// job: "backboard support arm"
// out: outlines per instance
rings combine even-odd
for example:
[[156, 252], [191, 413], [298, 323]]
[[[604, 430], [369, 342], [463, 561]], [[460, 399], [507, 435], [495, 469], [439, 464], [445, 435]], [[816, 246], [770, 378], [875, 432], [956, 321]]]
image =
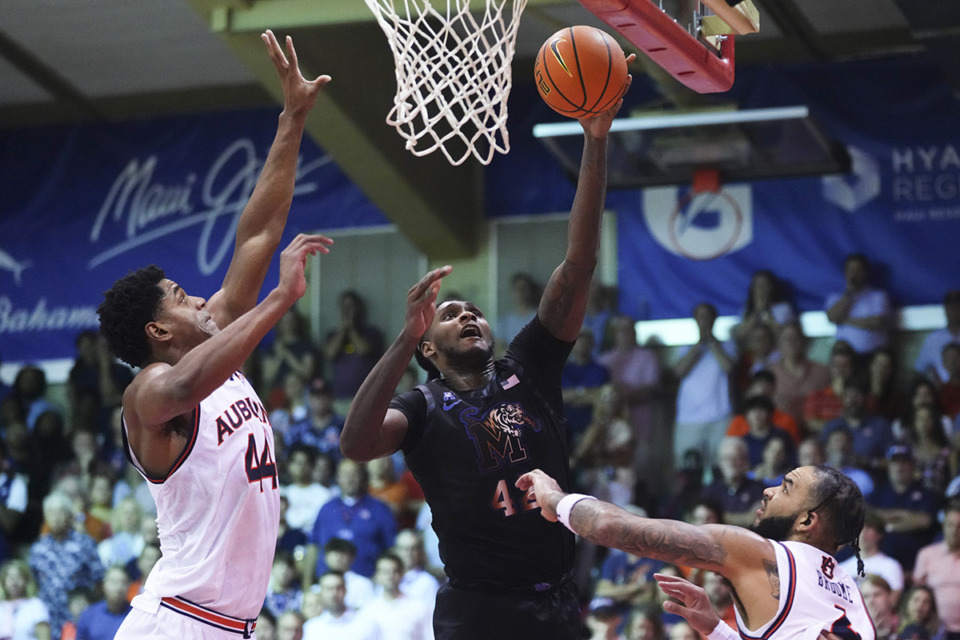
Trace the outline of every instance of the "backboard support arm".
[[728, 91], [733, 85], [735, 71], [735, 35], [717, 36], [720, 42], [719, 51], [699, 39], [698, 34], [689, 32], [651, 0], [579, 0], [582, 5], [613, 28], [684, 85], [699, 93], [716, 93]]

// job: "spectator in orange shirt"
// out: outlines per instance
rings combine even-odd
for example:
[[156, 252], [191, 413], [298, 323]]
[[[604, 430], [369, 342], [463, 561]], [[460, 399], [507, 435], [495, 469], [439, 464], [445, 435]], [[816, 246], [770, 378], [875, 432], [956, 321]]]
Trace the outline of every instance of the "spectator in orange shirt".
[[804, 400], [803, 413], [804, 421], [809, 432], [819, 433], [826, 422], [840, 417], [843, 412], [843, 391], [856, 374], [856, 354], [848, 344], [841, 342], [836, 342], [833, 348], [830, 359], [830, 381], [828, 386], [808, 394]]
[[415, 526], [418, 512], [423, 501], [422, 492], [418, 497], [414, 488], [409, 482], [397, 477], [395, 463], [392, 457], [388, 456], [383, 458], [374, 459], [366, 463], [369, 480], [368, 490], [371, 496], [380, 500], [389, 506], [395, 517], [399, 528], [411, 528]]
[[144, 546], [136, 560], [136, 567], [139, 577], [130, 584], [127, 595], [127, 600], [129, 601], [142, 592], [144, 583], [150, 572], [161, 556], [161, 550], [158, 542], [148, 542]]
[[[753, 373], [750, 379], [750, 384], [745, 394], [745, 400], [758, 396], [764, 396], [773, 400], [776, 392], [776, 377], [771, 371], [764, 369]], [[803, 435], [799, 426], [793, 416], [775, 406], [771, 418], [773, 425], [785, 431], [791, 438], [794, 445], [799, 445]], [[736, 415], [731, 421], [727, 431], [727, 436], [745, 436], [749, 431], [749, 425], [744, 413]]]
[[770, 441], [778, 440], [783, 444], [790, 459], [795, 459], [795, 446], [790, 436], [787, 432], [773, 424], [772, 419], [774, 408], [772, 400], [764, 395], [757, 395], [748, 399], [744, 409], [744, 414], [749, 426], [749, 432], [739, 437], [747, 444], [749, 464], [752, 470], [763, 462], [765, 448]]
[[830, 378], [828, 367], [807, 357], [807, 340], [799, 322], [793, 322], [782, 326], [778, 340], [778, 347], [782, 358], [768, 367], [776, 377], [777, 387], [774, 396], [775, 405], [790, 415], [803, 427], [803, 405], [805, 397], [810, 393], [828, 385]]

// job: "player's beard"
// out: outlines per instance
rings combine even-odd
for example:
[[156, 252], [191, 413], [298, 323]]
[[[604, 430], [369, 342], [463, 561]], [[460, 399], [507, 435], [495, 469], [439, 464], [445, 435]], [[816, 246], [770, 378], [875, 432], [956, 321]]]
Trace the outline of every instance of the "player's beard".
[[783, 541], [787, 539], [792, 531], [796, 519], [800, 512], [789, 516], [768, 516], [758, 521], [750, 528], [756, 533], [766, 538], [777, 541]]
[[452, 364], [456, 368], [464, 370], [482, 370], [491, 363], [494, 350], [494, 345], [492, 341], [485, 349], [475, 349], [467, 351], [461, 350], [455, 347], [447, 348], [443, 346], [438, 346], [439, 349], [443, 349], [448, 363]]

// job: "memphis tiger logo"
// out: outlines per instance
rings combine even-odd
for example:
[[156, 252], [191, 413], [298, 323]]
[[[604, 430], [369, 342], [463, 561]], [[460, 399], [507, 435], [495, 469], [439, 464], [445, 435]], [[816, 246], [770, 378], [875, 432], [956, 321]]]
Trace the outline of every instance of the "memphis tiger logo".
[[470, 410], [461, 415], [467, 433], [475, 447], [481, 472], [494, 471], [525, 460], [528, 456], [522, 440], [524, 429], [531, 429], [535, 432], [539, 432], [541, 427], [538, 421], [530, 417], [519, 403], [508, 402], [495, 405], [484, 415], [477, 417]]

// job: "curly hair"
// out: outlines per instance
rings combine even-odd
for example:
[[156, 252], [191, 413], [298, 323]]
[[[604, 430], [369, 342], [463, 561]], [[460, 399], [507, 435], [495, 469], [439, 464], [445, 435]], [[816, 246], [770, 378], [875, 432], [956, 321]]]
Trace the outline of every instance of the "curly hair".
[[104, 293], [104, 300], [98, 307], [101, 334], [105, 337], [111, 351], [115, 356], [134, 367], [143, 367], [150, 356], [150, 346], [144, 330], [145, 325], [154, 320], [164, 294], [159, 284], [165, 277], [164, 271], [155, 265], [149, 265], [117, 280], [109, 290]]
[[858, 575], [864, 575], [863, 561], [860, 556], [859, 535], [864, 525], [866, 512], [864, 500], [861, 491], [851, 479], [836, 469], [825, 465], [816, 466], [817, 484], [812, 493], [812, 497], [815, 502], [822, 505], [821, 509], [827, 521], [832, 527], [836, 537], [835, 542], [837, 546], [848, 545], [854, 550], [858, 563]]

